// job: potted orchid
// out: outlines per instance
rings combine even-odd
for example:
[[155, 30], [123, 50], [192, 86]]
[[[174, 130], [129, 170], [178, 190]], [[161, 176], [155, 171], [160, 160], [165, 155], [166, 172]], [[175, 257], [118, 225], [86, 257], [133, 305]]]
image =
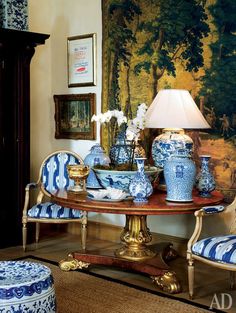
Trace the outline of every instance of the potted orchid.
[[145, 127], [145, 116], [147, 109], [146, 103], [143, 103], [138, 106], [137, 115], [134, 119], [128, 120], [126, 116], [124, 116], [123, 112], [118, 110], [109, 111], [92, 116], [92, 121], [98, 122], [106, 128], [107, 137], [108, 141], [108, 152], [111, 159], [112, 165], [117, 167], [122, 164], [128, 164], [130, 170], [132, 168], [135, 155], [136, 156], [145, 156], [145, 152], [143, 148], [138, 144], [140, 137], [140, 133]]
[[[97, 115], [93, 115], [91, 121], [98, 122], [107, 130], [108, 150], [112, 163], [109, 167], [101, 166], [96, 166], [93, 168], [100, 184], [105, 188], [112, 187], [128, 191], [129, 184], [131, 180], [136, 173], [136, 166], [133, 166], [135, 157], [145, 156], [145, 151], [138, 143], [142, 131], [145, 127], [145, 116], [147, 108], [146, 104], [142, 103], [137, 107], [137, 114], [134, 119], [128, 120], [126, 116], [124, 116], [123, 112], [118, 110], [108, 111]], [[155, 179], [158, 171], [156, 167], [147, 166], [145, 170], [151, 181]]]

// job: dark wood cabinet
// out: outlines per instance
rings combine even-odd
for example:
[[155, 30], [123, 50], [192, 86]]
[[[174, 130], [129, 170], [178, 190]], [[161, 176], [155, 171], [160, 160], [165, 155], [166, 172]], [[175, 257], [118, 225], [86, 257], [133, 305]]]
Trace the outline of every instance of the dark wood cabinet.
[[0, 190], [1, 201], [0, 208], [0, 248], [16, 245], [21, 243], [21, 223], [22, 211], [24, 203], [25, 187], [30, 179], [30, 63], [35, 51], [35, 46], [44, 44], [49, 35], [30, 32], [5, 29], [0, 29], [0, 162], [1, 183]]

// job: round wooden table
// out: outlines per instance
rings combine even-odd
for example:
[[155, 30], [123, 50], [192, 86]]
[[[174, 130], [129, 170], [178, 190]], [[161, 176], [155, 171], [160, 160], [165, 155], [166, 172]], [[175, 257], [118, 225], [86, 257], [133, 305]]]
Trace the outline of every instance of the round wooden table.
[[111, 265], [136, 271], [151, 275], [154, 282], [164, 290], [170, 293], [175, 293], [180, 292], [181, 287], [174, 271], [170, 271], [169, 267], [166, 262], [176, 257], [176, 253], [171, 243], [148, 245], [152, 239], [151, 233], [147, 225], [147, 215], [154, 215], [190, 214], [204, 206], [212, 206], [223, 202], [223, 195], [217, 191], [213, 191], [210, 198], [203, 198], [198, 196], [197, 192], [193, 192], [193, 202], [183, 203], [170, 202], [165, 200], [166, 192], [155, 192], [149, 199], [148, 203], [138, 204], [133, 202], [132, 199], [118, 202], [113, 202], [109, 201], [105, 202], [92, 200], [88, 198], [86, 194], [77, 194], [63, 189], [55, 192], [52, 196], [52, 201], [60, 205], [81, 210], [102, 213], [121, 214], [125, 214], [126, 218], [126, 222], [121, 235], [122, 247], [110, 253], [106, 251], [79, 251], [71, 253], [68, 258], [60, 262], [61, 269], [66, 270], [88, 267], [88, 265], [93, 264]]

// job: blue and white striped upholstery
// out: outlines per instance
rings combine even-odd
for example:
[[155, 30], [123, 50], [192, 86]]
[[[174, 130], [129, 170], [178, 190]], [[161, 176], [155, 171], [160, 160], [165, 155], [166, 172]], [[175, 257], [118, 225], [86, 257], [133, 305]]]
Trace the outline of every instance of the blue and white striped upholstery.
[[74, 185], [74, 181], [70, 179], [69, 179], [66, 166], [69, 164], [80, 164], [79, 160], [74, 157], [74, 156], [67, 153], [62, 152], [51, 156], [51, 157], [46, 160], [42, 169], [42, 182], [46, 191], [50, 193], [60, 188], [67, 188], [68, 186], [72, 186]]
[[82, 212], [78, 210], [67, 208], [65, 208], [59, 205], [50, 202], [46, 202], [33, 206], [28, 212], [28, 216], [34, 218], [50, 218], [71, 219], [82, 218]]
[[229, 235], [225, 236], [211, 237], [200, 240], [197, 242], [192, 246], [192, 252], [197, 255], [201, 256], [208, 259], [212, 261], [221, 262], [225, 263], [236, 264], [236, 235]]

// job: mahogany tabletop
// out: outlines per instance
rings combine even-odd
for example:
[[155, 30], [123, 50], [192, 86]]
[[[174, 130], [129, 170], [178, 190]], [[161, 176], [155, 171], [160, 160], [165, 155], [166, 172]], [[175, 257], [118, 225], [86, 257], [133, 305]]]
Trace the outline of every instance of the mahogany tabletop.
[[207, 206], [219, 204], [223, 202], [223, 195], [218, 191], [213, 191], [210, 198], [206, 198], [200, 197], [196, 191], [193, 192], [193, 202], [170, 202], [165, 200], [167, 194], [163, 191], [156, 191], [149, 197], [149, 201], [146, 203], [138, 204], [133, 202], [132, 199], [125, 200], [118, 202], [113, 202], [109, 201], [105, 202], [92, 200], [85, 195], [68, 191], [64, 189], [60, 189], [52, 195], [52, 200], [56, 203], [60, 205], [76, 209], [94, 212], [105, 213], [119, 214], [138, 215], [157, 215], [180, 214], [189, 214], [202, 207]]

